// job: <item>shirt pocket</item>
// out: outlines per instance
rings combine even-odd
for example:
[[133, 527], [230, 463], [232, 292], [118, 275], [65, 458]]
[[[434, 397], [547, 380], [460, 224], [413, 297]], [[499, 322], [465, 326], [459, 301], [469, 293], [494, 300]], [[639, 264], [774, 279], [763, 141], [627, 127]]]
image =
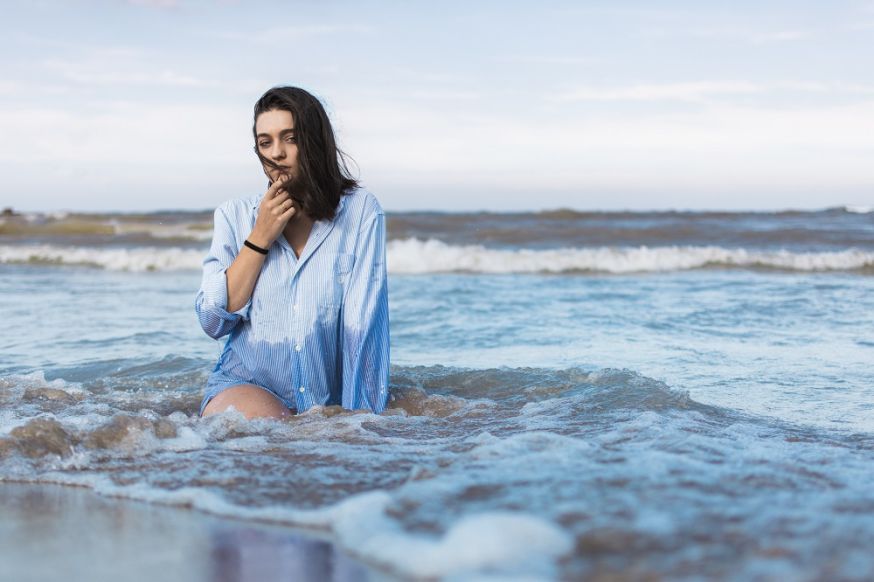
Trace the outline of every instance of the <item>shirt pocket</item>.
[[335, 257], [331, 274], [330, 289], [321, 297], [319, 313], [320, 317], [323, 321], [331, 321], [336, 319], [342, 305], [346, 287], [354, 265], [355, 257], [352, 253], [338, 253]]
[[355, 259], [354, 254], [348, 253], [338, 253], [336, 262], [335, 263], [335, 272], [337, 281], [342, 284], [345, 284], [346, 280], [351, 272], [354, 265]]

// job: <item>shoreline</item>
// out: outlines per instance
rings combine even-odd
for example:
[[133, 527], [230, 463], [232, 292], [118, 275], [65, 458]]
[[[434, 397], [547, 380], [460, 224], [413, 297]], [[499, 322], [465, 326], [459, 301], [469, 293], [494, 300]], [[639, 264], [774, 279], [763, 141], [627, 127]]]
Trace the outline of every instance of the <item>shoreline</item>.
[[2, 481], [0, 488], [0, 579], [20, 581], [58, 579], [97, 582], [123, 579], [132, 581], [219, 580], [226, 582], [249, 580], [349, 581], [394, 579], [353, 558], [329, 541], [292, 527], [218, 516], [201, 511], [157, 505], [142, 501], [103, 496], [88, 488], [57, 484]]

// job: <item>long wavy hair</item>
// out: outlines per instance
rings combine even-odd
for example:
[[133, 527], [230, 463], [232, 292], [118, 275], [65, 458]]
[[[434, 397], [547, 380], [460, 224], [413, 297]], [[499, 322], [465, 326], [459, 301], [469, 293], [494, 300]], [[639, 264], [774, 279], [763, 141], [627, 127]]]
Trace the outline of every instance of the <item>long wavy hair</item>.
[[263, 165], [275, 169], [279, 167], [260, 153], [257, 143], [256, 123], [259, 115], [267, 111], [278, 110], [290, 111], [294, 122], [294, 134], [298, 149], [299, 174], [297, 183], [300, 191], [290, 193], [304, 212], [314, 220], [333, 219], [341, 196], [349, 193], [360, 184], [350, 173], [347, 162], [348, 156], [337, 146], [332, 126], [325, 110], [320, 101], [310, 93], [300, 88], [289, 86], [272, 87], [259, 98], [254, 107], [253, 134], [255, 141], [254, 151]]

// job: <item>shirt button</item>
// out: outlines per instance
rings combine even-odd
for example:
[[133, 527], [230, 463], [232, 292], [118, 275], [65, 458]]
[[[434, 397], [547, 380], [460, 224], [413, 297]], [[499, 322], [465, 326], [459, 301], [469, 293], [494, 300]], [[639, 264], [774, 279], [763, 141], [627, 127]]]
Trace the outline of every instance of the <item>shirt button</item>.
[[305, 387], [303, 386], [302, 385], [299, 389], [300, 392], [303, 393], [305, 392]]
[[299, 352], [302, 350], [302, 346], [300, 344], [296, 344], [298, 345], [295, 345], [295, 349], [298, 353]]

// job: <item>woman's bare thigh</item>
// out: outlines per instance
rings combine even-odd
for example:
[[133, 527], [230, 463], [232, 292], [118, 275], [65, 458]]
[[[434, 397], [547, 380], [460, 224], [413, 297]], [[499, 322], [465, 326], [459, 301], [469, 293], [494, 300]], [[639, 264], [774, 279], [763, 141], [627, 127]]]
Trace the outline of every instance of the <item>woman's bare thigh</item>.
[[266, 390], [258, 386], [250, 384], [242, 384], [225, 389], [212, 398], [204, 409], [203, 417], [222, 412], [231, 406], [242, 413], [247, 419], [262, 417], [282, 418], [290, 416], [294, 413], [279, 399]]

